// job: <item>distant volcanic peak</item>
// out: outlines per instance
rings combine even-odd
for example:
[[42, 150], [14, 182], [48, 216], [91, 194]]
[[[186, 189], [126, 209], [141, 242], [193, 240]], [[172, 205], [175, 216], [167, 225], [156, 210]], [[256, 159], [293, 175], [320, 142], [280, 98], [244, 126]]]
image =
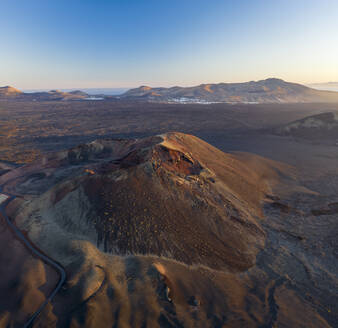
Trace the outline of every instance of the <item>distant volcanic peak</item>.
[[142, 91], [148, 91], [152, 90], [152, 88], [148, 86], [141, 86], [140, 89]]
[[5, 87], [1, 87], [0, 89], [6, 90], [10, 92], [23, 92], [11, 86], [3, 86]]
[[46, 101], [51, 100], [55, 101], [70, 100], [80, 100], [88, 97], [87, 94], [80, 91], [70, 92], [63, 92], [59, 90], [51, 90], [47, 92], [38, 92], [26, 93], [9, 86], [4, 87], [0, 87], [0, 97], [1, 99], [25, 101]]
[[13, 87], [9, 86], [4, 86], [6, 87], [0, 87], [0, 94], [7, 95], [11, 95], [22, 94], [23, 92]]
[[52, 89], [54, 90], [50, 90], [49, 93], [64, 93], [62, 91], [57, 89]]
[[205, 84], [207, 85], [203, 85], [203, 89], [206, 91], [210, 93], [214, 93], [214, 91], [212, 89], [212, 85], [210, 84]]
[[278, 78], [268, 78], [266, 79], [260, 80], [257, 82], [261, 82], [274, 83], [288, 83], [282, 79]]
[[84, 96], [88, 96], [88, 95], [87, 93], [80, 90], [75, 90], [68, 93], [72, 95]]

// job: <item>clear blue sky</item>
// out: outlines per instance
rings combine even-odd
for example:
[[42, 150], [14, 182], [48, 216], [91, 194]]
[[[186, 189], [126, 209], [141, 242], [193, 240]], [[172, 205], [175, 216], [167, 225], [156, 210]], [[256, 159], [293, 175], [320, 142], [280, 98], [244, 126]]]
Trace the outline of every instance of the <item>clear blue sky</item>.
[[194, 85], [206, 82], [236, 82], [263, 79], [269, 77], [279, 77], [286, 80], [304, 83], [338, 81], [338, 0], [108, 0], [84, 0], [78, 1], [50, 0], [0, 0], [0, 85], [11, 85], [21, 88], [124, 87], [143, 85], [157, 86], [182, 85]]

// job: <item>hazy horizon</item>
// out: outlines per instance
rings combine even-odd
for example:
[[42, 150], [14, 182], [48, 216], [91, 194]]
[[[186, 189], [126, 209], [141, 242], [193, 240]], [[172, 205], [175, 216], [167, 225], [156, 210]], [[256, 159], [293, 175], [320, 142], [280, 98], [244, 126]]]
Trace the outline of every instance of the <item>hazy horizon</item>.
[[[104, 90], [107, 95], [117, 95], [122, 93], [130, 89], [139, 87], [142, 85], [133, 85], [135, 86], [123, 87], [101, 87], [103, 88], [95, 87], [76, 87], [64, 88], [60, 87], [46, 88], [24, 88], [19, 90], [29, 93], [38, 92], [46, 92], [52, 90], [60, 90], [64, 92], [67, 92], [79, 90], [84, 91], [90, 94], [94, 94], [103, 93]], [[338, 91], [338, 82], [329, 81], [331, 82], [307, 83], [302, 84], [314, 89], [328, 91]], [[154, 88], [158, 87], [163, 87], [160, 85], [146, 85]], [[254, 80], [248, 81], [242, 81], [236, 83], [244, 83], [249, 82]], [[181, 85], [169, 85], [168, 88]], [[297, 82], [291, 81], [285, 81], [288, 82], [295, 83]], [[14, 85], [7, 85], [13, 87], [17, 87]], [[198, 85], [190, 85], [188, 87], [196, 86]], [[223, 83], [233, 83], [231, 82], [220, 82]], [[183, 88], [187, 86], [182, 85]], [[269, 77], [265, 78], [269, 80]], [[0, 87], [4, 87], [1, 84]], [[278, 78], [277, 76], [273, 78]], [[203, 82], [199, 84], [204, 84]]]
[[59, 88], [45, 89], [47, 88], [39, 89], [22, 89], [20, 90], [26, 93], [43, 92], [47, 92], [51, 90], [59, 90], [63, 92], [67, 92], [76, 91], [78, 90], [83, 91], [91, 95], [103, 94], [108, 95], [117, 95], [121, 94], [129, 89], [130, 88], [98, 88], [92, 87], [94, 88]]
[[334, 91], [338, 92], [338, 82], [326, 82], [322, 83], [314, 83], [306, 85], [308, 86], [315, 89], [327, 91]]

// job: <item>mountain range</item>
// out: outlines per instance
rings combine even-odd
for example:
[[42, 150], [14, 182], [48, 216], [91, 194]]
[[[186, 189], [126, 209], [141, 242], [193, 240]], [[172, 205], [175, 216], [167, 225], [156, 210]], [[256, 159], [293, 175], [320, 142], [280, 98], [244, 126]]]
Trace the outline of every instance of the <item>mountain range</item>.
[[295, 103], [318, 102], [338, 102], [338, 92], [334, 92], [318, 90], [313, 89], [300, 84], [287, 82], [280, 79], [272, 78], [263, 80], [240, 83], [202, 84], [198, 86], [190, 87], [151, 88], [147, 86], [143, 86], [138, 88], [131, 89], [119, 97], [124, 98], [141, 99], [151, 101], [155, 101], [192, 103], [196, 102], [203, 103], [215, 102], [230, 103]]
[[215, 103], [245, 103], [249, 104], [262, 103], [329, 103], [338, 103], [338, 92], [314, 89], [300, 84], [292, 83], [275, 78], [269, 78], [264, 80], [241, 83], [231, 83], [203, 84], [191, 87], [182, 87], [176, 86], [167, 88], [143, 86], [129, 90], [118, 96], [103, 94], [96, 96], [80, 90], [67, 92], [58, 90], [26, 93], [12, 87], [8, 86], [0, 88], [0, 99], [9, 100], [48, 101], [86, 100], [91, 99], [96, 100], [100, 99], [113, 100], [123, 100], [168, 103], [198, 103], [202, 104]]

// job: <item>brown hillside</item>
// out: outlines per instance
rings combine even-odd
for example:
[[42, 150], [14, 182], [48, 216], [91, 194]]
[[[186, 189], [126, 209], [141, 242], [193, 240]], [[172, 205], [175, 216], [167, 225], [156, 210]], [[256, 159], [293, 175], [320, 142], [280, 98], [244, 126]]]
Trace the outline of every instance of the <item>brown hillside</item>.
[[4, 86], [6, 87], [0, 87], [0, 96], [17, 96], [23, 93], [19, 90], [13, 87], [9, 86]]
[[[275, 326], [296, 327], [330, 327], [326, 320], [329, 316], [322, 309], [329, 308], [324, 298], [318, 296], [318, 286], [314, 284], [312, 272], [304, 258], [300, 264], [295, 252], [311, 235], [297, 230], [299, 220], [305, 220], [300, 214], [276, 195], [271, 195], [271, 188], [276, 192], [277, 182], [290, 176], [290, 169], [285, 165], [248, 153], [226, 154], [195, 137], [179, 133], [169, 133], [149, 138], [122, 140], [102, 139], [48, 156], [35, 163], [16, 168], [9, 167], [0, 178], [0, 183], [6, 192], [19, 195], [7, 208], [8, 215], [36, 246], [64, 267], [67, 274], [66, 283], [35, 321], [33, 327], [271, 327]], [[37, 291], [50, 286], [50, 278], [56, 277], [46, 271], [46, 282], [43, 286], [43, 269], [37, 275], [25, 273], [12, 284], [10, 278], [17, 265], [7, 266], [6, 257], [0, 259], [6, 274], [3, 286], [10, 286], [11, 297], [16, 297], [16, 291], [22, 291], [25, 306], [19, 309], [24, 318], [29, 316], [34, 295], [44, 295]], [[7, 308], [0, 313], [0, 327], [15, 326], [17, 309]], [[270, 217], [262, 219], [261, 204], [265, 195], [271, 202]], [[299, 280], [314, 287], [300, 291], [295, 287]], [[9, 256], [25, 260], [27, 255], [21, 257], [11, 249]], [[291, 222], [291, 233], [286, 234], [284, 222]], [[0, 296], [0, 304], [6, 304], [7, 297]], [[277, 228], [283, 236], [276, 239]], [[27, 286], [36, 287], [29, 291]]]
[[[134, 254], [150, 254], [173, 259], [189, 264], [201, 264], [218, 269], [244, 270], [254, 264], [256, 254], [264, 243], [264, 233], [260, 225], [260, 202], [270, 188], [270, 184], [278, 177], [278, 171], [286, 168], [255, 156], [255, 169], [251, 169], [243, 155], [226, 154], [195, 137], [178, 133], [170, 133], [166, 135], [137, 140], [99, 140], [56, 155], [44, 161], [42, 165], [36, 164], [15, 170], [12, 174], [23, 175], [19, 180], [12, 179], [7, 189], [16, 184], [14, 192], [39, 194], [24, 209], [21, 216], [33, 231], [42, 229], [39, 234], [48, 234], [44, 229], [56, 225], [63, 231], [88, 240], [105, 252], [119, 255]], [[32, 217], [40, 217], [37, 221]], [[39, 235], [33, 236], [39, 240]]]

